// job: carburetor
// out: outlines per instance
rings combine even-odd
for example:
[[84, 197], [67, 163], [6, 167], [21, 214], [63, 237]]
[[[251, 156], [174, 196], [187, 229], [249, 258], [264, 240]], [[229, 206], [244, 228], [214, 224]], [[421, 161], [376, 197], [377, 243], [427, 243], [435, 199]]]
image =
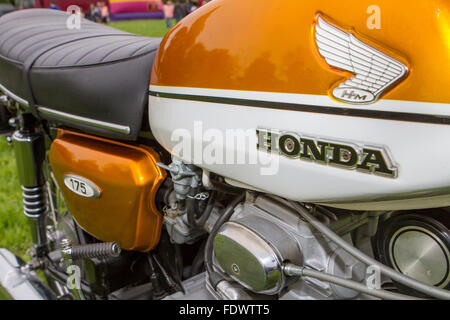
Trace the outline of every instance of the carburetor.
[[[202, 183], [202, 171], [194, 166], [186, 164], [179, 158], [172, 156], [172, 162], [168, 165], [161, 163], [157, 163], [158, 166], [170, 172], [173, 184], [173, 189], [166, 199], [167, 203], [163, 210], [164, 216], [164, 223], [173, 243], [181, 244], [195, 242], [199, 236], [205, 234], [205, 230], [198, 228], [192, 228], [187, 221], [187, 216], [186, 199], [191, 196], [192, 190], [198, 190]], [[193, 196], [198, 200], [206, 200], [209, 195], [206, 191]]]

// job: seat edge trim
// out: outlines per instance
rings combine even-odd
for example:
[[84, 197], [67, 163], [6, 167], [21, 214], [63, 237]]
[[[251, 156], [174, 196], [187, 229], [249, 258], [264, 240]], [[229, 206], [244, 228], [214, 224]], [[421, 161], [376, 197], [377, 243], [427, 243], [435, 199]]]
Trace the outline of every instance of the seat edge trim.
[[[37, 107], [39, 112], [55, 118], [62, 119], [74, 122], [85, 125], [89, 125], [115, 132], [127, 135], [131, 133], [130, 127], [102, 121], [92, 119], [63, 112], [40, 106]], [[29, 103], [24, 99], [16, 95], [0, 84], [0, 90], [5, 94], [25, 107], [29, 107]]]
[[47, 107], [38, 106], [37, 108], [39, 112], [57, 118], [72, 121], [81, 124], [94, 126], [100, 128], [105, 129], [119, 133], [128, 135], [132, 132], [129, 126], [124, 126], [107, 122], [92, 119], [71, 114], [46, 108]]

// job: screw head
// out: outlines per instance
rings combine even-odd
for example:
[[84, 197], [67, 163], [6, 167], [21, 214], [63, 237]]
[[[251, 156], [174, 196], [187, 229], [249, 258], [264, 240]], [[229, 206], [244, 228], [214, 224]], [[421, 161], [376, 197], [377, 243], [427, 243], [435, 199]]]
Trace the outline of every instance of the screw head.
[[240, 269], [238, 265], [235, 263], [234, 262], [231, 266], [232, 271], [236, 274], [239, 274], [240, 273]]

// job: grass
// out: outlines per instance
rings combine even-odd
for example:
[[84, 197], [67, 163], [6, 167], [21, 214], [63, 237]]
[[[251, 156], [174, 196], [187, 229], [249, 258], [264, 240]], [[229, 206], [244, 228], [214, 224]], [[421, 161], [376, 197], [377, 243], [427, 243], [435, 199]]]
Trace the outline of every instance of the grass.
[[12, 146], [7, 143], [5, 138], [1, 137], [0, 140], [0, 247], [7, 248], [24, 259], [29, 260], [26, 255], [26, 251], [31, 245], [30, 229], [27, 220], [22, 211], [22, 204], [21, 191], [18, 179], [16, 165]]
[[169, 29], [167, 28], [164, 20], [135, 20], [133, 21], [116, 21], [108, 23], [110, 26], [128, 32], [150, 37], [162, 37], [166, 34]]
[[[18, 180], [17, 171], [14, 154], [12, 146], [8, 144], [4, 138], [0, 136], [0, 248], [7, 248], [25, 260], [29, 260], [25, 251], [31, 246], [31, 241], [30, 228], [27, 220], [22, 211], [22, 202], [20, 185]], [[150, 37], [162, 37], [168, 32], [164, 20], [138, 20], [136, 21], [121, 21], [108, 23], [110, 26], [132, 33]]]

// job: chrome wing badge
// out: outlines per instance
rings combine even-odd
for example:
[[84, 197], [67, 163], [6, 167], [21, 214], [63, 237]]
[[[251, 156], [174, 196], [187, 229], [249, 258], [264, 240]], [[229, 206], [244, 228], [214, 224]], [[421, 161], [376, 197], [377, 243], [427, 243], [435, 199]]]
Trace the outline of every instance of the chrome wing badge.
[[347, 32], [342, 29], [331, 24], [319, 16], [315, 28], [315, 41], [320, 54], [330, 66], [353, 73], [355, 76], [343, 82], [340, 82], [332, 91], [333, 97], [344, 102], [354, 104], [368, 104], [373, 103], [378, 100], [382, 93], [407, 74], [408, 70], [406, 65], [356, 38], [353, 34]]

